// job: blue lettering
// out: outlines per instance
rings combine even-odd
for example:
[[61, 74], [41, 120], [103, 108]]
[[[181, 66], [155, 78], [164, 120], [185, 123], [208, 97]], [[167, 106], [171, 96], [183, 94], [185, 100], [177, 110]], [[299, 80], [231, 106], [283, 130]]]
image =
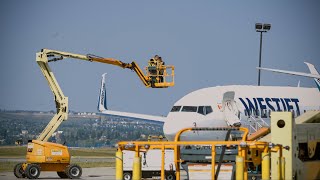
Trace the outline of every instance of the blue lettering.
[[252, 115], [251, 114], [247, 105], [242, 98], [239, 98], [240, 102], [241, 101], [245, 108], [248, 114], [248, 115]]
[[281, 101], [285, 112], [286, 110], [287, 112], [287, 108], [286, 108], [284, 100], [281, 98], [280, 99]]
[[247, 98], [245, 98], [249, 101], [247, 102], [251, 102], [249, 104], [250, 111], [252, 108], [252, 111], [255, 111], [256, 116], [258, 114], [257, 109], [258, 111], [258, 104], [256, 98], [253, 98], [255, 106], [252, 106], [252, 105], [251, 101]]
[[266, 105], [264, 105], [261, 103], [265, 100], [262, 98], [257, 98], [261, 111], [265, 109], [266, 109]]
[[[258, 104], [256, 98], [253, 98], [255, 106], [252, 108], [256, 110], [258, 109]], [[249, 99], [247, 97], [246, 99], [249, 101]]]
[[276, 102], [277, 107], [277, 111], [281, 111], [279, 103], [279, 100], [280, 102], [279, 98], [271, 98], [273, 102]]
[[292, 101], [288, 98], [284, 98], [284, 100], [286, 104], [288, 111], [289, 111], [293, 110], [293, 106], [288, 103]]
[[275, 109], [270, 103], [270, 101], [273, 101], [269, 98], [265, 98], [266, 103], [269, 109], [272, 109], [270, 110], [275, 111]]
[[[295, 98], [252, 98], [252, 100], [248, 99], [250, 98], [246, 98], [245, 97], [246, 101], [242, 98], [239, 98], [239, 99], [245, 108], [246, 112], [247, 110], [248, 115], [251, 115], [253, 112], [258, 113], [255, 111], [258, 111], [260, 106], [261, 111], [266, 110], [264, 109], [269, 109], [272, 111], [290, 111], [296, 109], [297, 115], [298, 116], [300, 115], [299, 100]], [[275, 106], [274, 104], [273, 102], [275, 102]], [[276, 104], [276, 109], [275, 107]], [[294, 102], [294, 106], [293, 104]], [[283, 106], [283, 110], [282, 108]]]
[[291, 102], [294, 102], [296, 107], [297, 115], [298, 117], [300, 114], [300, 109], [298, 104], [299, 100], [297, 99], [293, 99], [292, 97]]
[[247, 98], [246, 99], [248, 103], [248, 106], [242, 98], [239, 98], [241, 102], [242, 102], [245, 107], [247, 112], [248, 112], [249, 115], [251, 115], [254, 110], [255, 112], [257, 108], [258, 108], [256, 99], [254, 98], [253, 97], [254, 103], [256, 105], [252, 105], [254, 104], [249, 100], [251, 99]]

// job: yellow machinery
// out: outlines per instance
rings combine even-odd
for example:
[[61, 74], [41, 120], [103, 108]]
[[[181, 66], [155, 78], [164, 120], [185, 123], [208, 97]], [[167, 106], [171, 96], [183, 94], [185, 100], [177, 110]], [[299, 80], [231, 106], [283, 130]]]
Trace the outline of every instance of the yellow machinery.
[[[284, 159], [282, 155], [283, 153], [283, 149], [288, 149], [280, 144], [272, 144], [272, 146], [267, 142], [250, 141], [246, 138], [249, 132], [247, 128], [238, 127], [234, 128], [224, 127], [209, 128], [205, 127], [199, 127], [197, 128], [186, 128], [179, 131], [176, 135], [174, 141], [140, 141], [118, 142], [118, 150], [116, 153], [116, 180], [120, 180], [123, 179], [123, 150], [130, 150], [135, 152], [132, 171], [132, 179], [142, 179], [141, 164], [141, 157], [139, 152], [147, 151], [150, 149], [160, 149], [162, 153], [161, 157], [153, 157], [156, 158], [161, 158], [159, 162], [161, 163], [161, 180], [166, 180], [166, 175], [168, 170], [164, 167], [165, 161], [165, 149], [174, 149], [174, 160], [176, 172], [175, 175], [177, 180], [180, 180], [180, 165], [183, 161], [180, 154], [180, 146], [191, 145], [204, 145], [214, 147], [222, 145], [231, 146], [238, 146], [238, 152], [236, 158], [235, 166], [236, 172], [234, 177], [238, 180], [248, 180], [248, 164], [252, 162], [254, 163], [261, 164], [262, 175], [262, 179], [270, 180], [270, 155], [272, 151], [278, 159]], [[241, 140], [235, 141], [180, 141], [181, 134], [188, 131], [209, 131], [212, 130], [235, 130], [243, 133]], [[217, 167], [220, 165], [214, 160], [212, 160], [208, 167], [210, 168], [205, 179], [210, 179], [214, 180], [217, 179]], [[282, 161], [277, 163], [276, 167], [280, 170], [278, 175], [279, 179], [284, 180], [284, 174], [285, 168], [284, 161]], [[249, 157], [249, 152], [257, 152], [258, 156], [254, 159], [248, 160], [254, 156]], [[216, 148], [211, 148], [211, 158], [216, 156]], [[195, 178], [199, 180], [204, 178]]]
[[[181, 155], [181, 151], [180, 147], [188, 145], [211, 146], [211, 155], [206, 155], [211, 160], [211, 164], [199, 161], [198, 164], [199, 169], [189, 169], [188, 176], [189, 179], [234, 179], [238, 180], [257, 179], [269, 180], [274, 179], [284, 180], [289, 179], [295, 180], [314, 179], [320, 179], [320, 111], [309, 111], [295, 119], [292, 112], [272, 112], [271, 117], [271, 129], [265, 129], [256, 134], [248, 137], [249, 131], [247, 128], [239, 127], [220, 127], [210, 128], [206, 127], [186, 128], [179, 131], [176, 135], [174, 141], [140, 141], [118, 142], [118, 150], [116, 153], [116, 180], [123, 180], [123, 163], [125, 160], [123, 154], [124, 150], [135, 151], [135, 161], [133, 161], [132, 172], [133, 179], [141, 179], [142, 175], [141, 168], [141, 157], [139, 152], [145, 152], [151, 149], [159, 149], [163, 152], [160, 157], [155, 157], [161, 165], [161, 180], [165, 180], [168, 169], [165, 168], [165, 149], [174, 149], [174, 160], [176, 172], [176, 179], [180, 180], [180, 167], [184, 161]], [[243, 132], [241, 139], [236, 141], [180, 141], [180, 137], [182, 133], [188, 131], [211, 130], [229, 130], [235, 130]], [[231, 148], [237, 146], [238, 150], [235, 160], [234, 175], [227, 166], [230, 161], [226, 160], [217, 162], [212, 160], [218, 153], [215, 147], [223, 145]], [[229, 178], [219, 176], [219, 164], [226, 164], [220, 173], [229, 174]], [[269, 133], [269, 138], [258, 139]], [[252, 170], [256, 171], [254, 176], [250, 176]], [[192, 176], [191, 171], [198, 176]], [[253, 165], [256, 169], [251, 169]]]
[[[55, 77], [48, 64], [48, 62], [62, 60], [65, 58], [70, 58], [104, 63], [119, 66], [123, 68], [127, 68], [135, 71], [138, 76], [146, 87], [157, 88], [166, 88], [174, 85], [174, 66], [165, 66], [161, 58], [157, 55], [149, 61], [149, 64], [146, 68], [147, 72], [146, 76], [135, 62], [129, 63], [124, 63], [121, 61], [111, 58], [104, 58], [93, 55], [83, 55], [46, 49], [42, 49], [42, 51], [36, 54], [36, 60], [54, 95], [57, 111], [55, 115], [36, 140], [29, 140], [27, 148], [26, 163], [19, 163], [14, 168], [14, 173], [17, 178], [22, 178], [26, 177], [30, 179], [35, 179], [39, 177], [41, 171], [56, 171], [60, 178], [72, 178], [70, 179], [79, 178], [82, 174], [82, 170], [80, 166], [74, 164], [70, 164], [70, 155], [67, 146], [54, 143], [46, 142], [56, 130], [62, 122], [68, 118], [68, 98], [63, 93]], [[171, 74], [166, 73], [168, 69], [171, 69]], [[171, 82], [166, 80], [170, 78]]]

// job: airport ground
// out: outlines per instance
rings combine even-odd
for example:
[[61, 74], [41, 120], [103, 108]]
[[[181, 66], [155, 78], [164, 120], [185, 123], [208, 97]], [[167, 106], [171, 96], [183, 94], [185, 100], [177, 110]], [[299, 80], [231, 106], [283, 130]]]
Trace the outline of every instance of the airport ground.
[[[83, 169], [83, 174], [81, 179], [110, 179], [110, 180], [115, 178], [115, 169], [114, 171], [115, 158], [114, 157], [115, 149], [109, 148], [98, 148], [94, 149], [90, 148], [78, 148], [76, 149], [71, 149], [70, 152], [72, 155], [71, 159], [71, 163], [75, 163], [80, 165]], [[26, 147], [12, 146], [8, 146], [4, 147], [0, 147], [0, 180], [11, 179], [17, 179], [13, 173], [13, 168], [17, 163], [25, 161]], [[60, 179], [56, 173], [57, 172], [41, 172], [39, 179]]]
[[[105, 179], [106, 180], [114, 180], [115, 178], [115, 168], [113, 167], [98, 167], [94, 168], [83, 168], [83, 173], [81, 177], [81, 179], [88, 180]], [[47, 179], [45, 180], [54, 179], [60, 179], [56, 173], [54, 172], [42, 172], [39, 178], [40, 179]], [[14, 176], [13, 172], [1, 172], [0, 175], [0, 180], [11, 180], [18, 179]], [[186, 176], [184, 172], [181, 177], [182, 179], [186, 179]]]
[[[98, 179], [115, 180], [115, 160], [114, 156], [115, 152], [115, 149], [107, 148], [87, 149], [89, 148], [80, 148], [71, 150], [71, 154], [73, 154], [71, 161], [73, 163], [79, 164], [83, 169], [83, 173], [80, 179], [89, 179], [87, 180], [94, 179], [92, 180]], [[13, 173], [13, 169], [15, 165], [20, 162], [25, 162], [25, 147], [18, 147], [14, 146], [10, 147], [6, 147], [0, 147], [0, 180], [6, 180], [17, 179]], [[60, 179], [56, 173], [57, 172], [41, 172], [39, 179]], [[186, 174], [182, 171], [181, 179], [186, 179]]]
[[[98, 167], [94, 168], [83, 168], [83, 173], [81, 177], [81, 179], [93, 179], [91, 180], [99, 179], [114, 180], [115, 178], [115, 171], [114, 167]], [[56, 173], [57, 172], [41, 172], [39, 179], [60, 179]], [[14, 175], [12, 171], [8, 172], [1, 172], [0, 175], [0, 179], [3, 180], [10, 180], [17, 179]]]

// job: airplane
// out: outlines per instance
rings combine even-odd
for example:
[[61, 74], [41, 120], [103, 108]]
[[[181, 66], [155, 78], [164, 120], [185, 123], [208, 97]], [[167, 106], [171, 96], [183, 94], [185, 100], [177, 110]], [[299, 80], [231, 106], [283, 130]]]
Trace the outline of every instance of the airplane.
[[[210, 87], [197, 90], [190, 93], [184, 96], [176, 102], [174, 104], [171, 110], [166, 117], [115, 111], [108, 110], [106, 102], [106, 95], [105, 74], [102, 75], [101, 88], [99, 98], [98, 110], [103, 114], [113, 116], [127, 117], [144, 120], [164, 123], [163, 128], [163, 132], [168, 140], [174, 140], [175, 134], [183, 128], [196, 127], [237, 127], [241, 126], [254, 128], [252, 122], [256, 125], [259, 124], [260, 127], [270, 125], [270, 115], [272, 111], [292, 111], [294, 116], [296, 117], [310, 110], [320, 110], [320, 94], [317, 88], [291, 87], [271, 86], [235, 85]], [[180, 139], [185, 141], [202, 140], [225, 140], [227, 132], [217, 131], [200, 131], [198, 132], [186, 132], [182, 134]], [[307, 64], [319, 88], [318, 71], [311, 65]], [[255, 126], [255, 131], [259, 128]]]

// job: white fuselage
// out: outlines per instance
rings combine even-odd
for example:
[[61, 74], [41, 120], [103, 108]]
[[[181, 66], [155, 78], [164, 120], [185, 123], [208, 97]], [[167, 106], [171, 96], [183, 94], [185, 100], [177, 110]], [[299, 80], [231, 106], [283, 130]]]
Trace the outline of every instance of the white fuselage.
[[[264, 86], [254, 86], [234, 85], [232, 86], [220, 86], [200, 89], [190, 93], [183, 97], [175, 103], [171, 112], [169, 112], [165, 120], [163, 129], [164, 133], [169, 140], [173, 140], [176, 133], [183, 128], [196, 127], [224, 127], [228, 126], [225, 120], [225, 113], [223, 105], [223, 97], [226, 92], [234, 92], [234, 102], [233, 109], [239, 111], [237, 115], [242, 123], [245, 118], [249, 118], [249, 115], [258, 116], [270, 123], [270, 112], [275, 111], [293, 111], [294, 116], [298, 116], [308, 110], [320, 110], [320, 94], [318, 89], [314, 88], [288, 87]], [[221, 140], [225, 139], [226, 133], [221, 131], [217, 132], [187, 132], [182, 134], [181, 140]], [[204, 107], [210, 113], [203, 112]]]

